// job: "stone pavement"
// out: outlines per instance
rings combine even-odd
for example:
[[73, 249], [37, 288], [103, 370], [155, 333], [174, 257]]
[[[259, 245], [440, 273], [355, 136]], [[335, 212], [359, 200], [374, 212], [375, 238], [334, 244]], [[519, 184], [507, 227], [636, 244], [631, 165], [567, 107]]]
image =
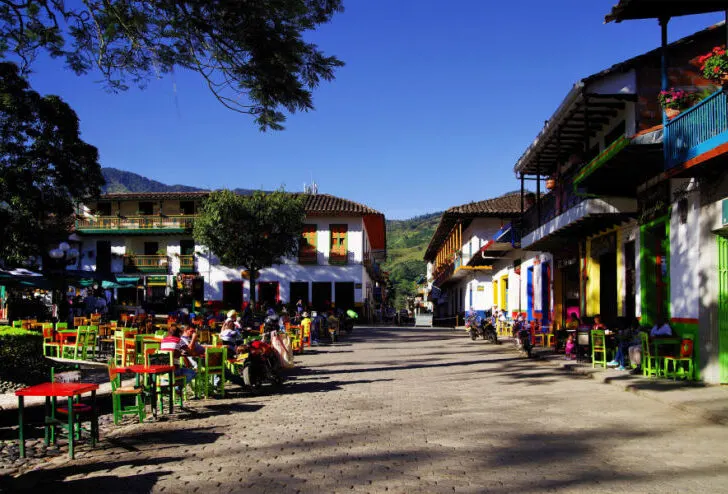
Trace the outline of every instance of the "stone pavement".
[[397, 493], [484, 492], [726, 492], [728, 483], [727, 427], [685, 411], [563, 369], [547, 360], [528, 360], [518, 355], [509, 344], [494, 346], [481, 341], [472, 342], [465, 333], [439, 328], [357, 328], [350, 339], [297, 358], [299, 366], [282, 393], [250, 396], [233, 386], [225, 399], [193, 401], [188, 409], [165, 420], [120, 426], [102, 437], [102, 444], [95, 451], [82, 446], [75, 462], [60, 456], [15, 478], [0, 480], [0, 488], [10, 492], [52, 489], [56, 492], [240, 492], [263, 493], [393, 492]]

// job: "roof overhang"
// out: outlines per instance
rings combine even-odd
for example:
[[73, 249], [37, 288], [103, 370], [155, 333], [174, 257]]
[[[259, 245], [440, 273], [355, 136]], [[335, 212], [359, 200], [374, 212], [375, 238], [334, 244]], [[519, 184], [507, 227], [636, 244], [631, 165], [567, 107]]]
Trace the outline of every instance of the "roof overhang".
[[514, 170], [518, 174], [547, 176], [554, 173], [559, 165], [565, 162], [575, 153], [582, 154], [586, 136], [593, 137], [615, 123], [618, 112], [625, 109], [628, 102], [636, 101], [637, 95], [630, 92], [603, 94], [590, 91], [589, 85], [583, 80], [575, 85], [535, 139], [515, 165]]
[[386, 229], [385, 218], [383, 214], [368, 214], [363, 216], [364, 225], [368, 233], [370, 245], [373, 251], [384, 251], [384, 255], [386, 256]]
[[637, 200], [632, 198], [615, 197], [605, 197], [603, 198], [590, 198], [583, 201], [524, 236], [521, 242], [521, 248], [529, 250], [548, 251], [555, 248], [559, 248], [574, 241], [627, 221], [635, 216], [638, 210]]
[[637, 187], [650, 178], [660, 173], [664, 167], [664, 154], [662, 140], [663, 131], [661, 126], [657, 129], [631, 138], [624, 136], [618, 139], [578, 172], [573, 180], [574, 186], [583, 189], [590, 194], [608, 196], [636, 197]]
[[666, 18], [715, 12], [726, 11], [727, 9], [725, 0], [620, 0], [618, 4], [612, 7], [611, 12], [605, 16], [605, 23], [614, 22], [618, 23], [625, 20], [660, 18]]

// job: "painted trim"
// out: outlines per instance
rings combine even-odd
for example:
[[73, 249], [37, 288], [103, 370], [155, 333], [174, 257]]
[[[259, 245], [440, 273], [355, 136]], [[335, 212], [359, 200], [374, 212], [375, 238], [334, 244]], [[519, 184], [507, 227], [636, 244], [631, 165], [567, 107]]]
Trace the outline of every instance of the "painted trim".
[[626, 295], [625, 264], [623, 239], [624, 235], [624, 232], [622, 228], [616, 230], [616, 257], [617, 279], [617, 311], [619, 316], [625, 316], [625, 312], [624, 303]]
[[669, 320], [673, 323], [684, 324], [692, 324], [696, 325], [700, 323], [698, 318], [672, 318]]

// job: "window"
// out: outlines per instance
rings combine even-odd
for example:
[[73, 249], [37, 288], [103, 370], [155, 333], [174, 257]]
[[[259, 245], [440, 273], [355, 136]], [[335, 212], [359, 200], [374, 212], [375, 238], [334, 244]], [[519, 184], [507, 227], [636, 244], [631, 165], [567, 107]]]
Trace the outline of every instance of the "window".
[[110, 202], [99, 202], [97, 205], [96, 210], [96, 214], [100, 216], [111, 216], [111, 211], [112, 211]]
[[139, 214], [142, 215], [152, 215], [153, 213], [153, 202], [139, 202]]
[[180, 213], [184, 215], [194, 215], [195, 213], [195, 205], [194, 201], [180, 201]]
[[181, 255], [189, 256], [190, 255], [194, 255], [195, 249], [195, 243], [193, 239], [191, 240], [184, 239], [180, 241], [180, 247]]
[[347, 236], [347, 225], [330, 225], [331, 242], [330, 247], [329, 262], [341, 264], [347, 262], [348, 255]]
[[304, 225], [299, 244], [299, 263], [304, 264], [302, 263], [315, 264], [317, 261], [317, 245], [316, 241], [317, 229], [317, 225]]

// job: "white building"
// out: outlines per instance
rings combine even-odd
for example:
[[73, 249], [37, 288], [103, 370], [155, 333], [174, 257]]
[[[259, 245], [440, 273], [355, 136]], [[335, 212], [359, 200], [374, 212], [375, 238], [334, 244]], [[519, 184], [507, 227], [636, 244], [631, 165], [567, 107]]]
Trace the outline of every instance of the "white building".
[[[107, 194], [81, 208], [75, 231], [82, 236], [78, 269], [108, 274], [113, 279], [133, 284], [128, 288], [117, 288], [117, 301], [129, 304], [159, 304], [172, 295], [181, 297], [183, 303], [203, 302], [238, 308], [250, 299], [250, 281], [245, 267], [223, 266], [205, 246], [195, 244], [191, 232], [197, 211], [208, 192], [176, 192], [172, 193], [137, 193]], [[364, 205], [326, 194], [307, 194], [305, 225], [297, 258], [285, 259], [283, 263], [261, 270], [255, 286], [257, 300], [263, 304], [294, 303], [299, 299], [319, 310], [331, 303], [342, 309], [355, 308], [368, 317], [385, 296], [379, 264], [386, 256], [386, 232], [384, 215]]]
[[463, 314], [472, 306], [481, 316], [494, 305], [493, 263], [489, 260], [508, 258], [495, 253], [497, 249], [487, 250], [496, 243], [511, 243], [510, 229], [504, 230], [505, 226], [520, 215], [521, 207], [520, 194], [517, 193], [454, 207], [444, 212], [423, 258], [428, 262], [428, 278], [432, 283], [430, 298], [433, 303], [433, 325], [457, 325], [463, 323]]

